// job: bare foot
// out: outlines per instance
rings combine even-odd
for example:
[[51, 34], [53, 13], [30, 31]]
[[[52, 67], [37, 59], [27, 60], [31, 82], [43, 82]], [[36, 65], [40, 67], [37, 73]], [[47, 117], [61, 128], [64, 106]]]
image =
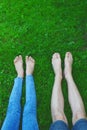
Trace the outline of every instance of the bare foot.
[[65, 66], [64, 73], [66, 80], [70, 75], [71, 77], [72, 72], [72, 68], [73, 58], [71, 53], [69, 52], [67, 52], [65, 56]]
[[20, 55], [18, 56], [14, 59], [14, 63], [16, 71], [17, 71], [18, 77], [22, 77], [22, 79], [24, 75], [23, 64], [22, 56]]
[[28, 56], [30, 57], [26, 56], [26, 75], [32, 75], [34, 70], [35, 60], [30, 56]]
[[55, 75], [59, 76], [62, 80], [62, 74], [61, 61], [60, 54], [58, 53], [54, 53], [52, 59], [52, 64], [54, 71]]

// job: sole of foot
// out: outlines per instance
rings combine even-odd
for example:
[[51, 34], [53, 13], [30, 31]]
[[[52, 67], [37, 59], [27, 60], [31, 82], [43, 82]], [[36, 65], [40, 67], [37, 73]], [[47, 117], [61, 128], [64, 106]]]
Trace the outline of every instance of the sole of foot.
[[55, 75], [61, 78], [62, 80], [62, 73], [61, 62], [61, 58], [59, 53], [54, 53], [52, 57], [52, 64]]
[[30, 56], [26, 56], [26, 75], [32, 75], [34, 70], [35, 62], [35, 60]]
[[24, 75], [23, 64], [22, 56], [20, 55], [16, 57], [15, 56], [14, 62], [15, 68], [17, 72], [18, 76], [18, 77], [22, 77], [23, 79]]
[[70, 76], [71, 76], [72, 72], [72, 68], [73, 58], [71, 52], [67, 52], [65, 55], [65, 61], [64, 59], [65, 63], [64, 75], [66, 79]]

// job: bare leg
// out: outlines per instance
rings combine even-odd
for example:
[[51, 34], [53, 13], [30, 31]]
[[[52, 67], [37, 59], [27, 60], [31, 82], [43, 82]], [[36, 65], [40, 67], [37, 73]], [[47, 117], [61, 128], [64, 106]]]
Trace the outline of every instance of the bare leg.
[[64, 101], [62, 92], [61, 87], [62, 75], [61, 60], [60, 55], [57, 53], [56, 52], [53, 56], [52, 61], [52, 63], [55, 75], [55, 79], [52, 93], [51, 106], [52, 118], [53, 122], [58, 120], [62, 120], [67, 123], [67, 120], [64, 113]]
[[72, 74], [72, 64], [73, 60], [72, 56], [70, 52], [67, 52], [65, 58], [65, 72], [64, 70], [66, 80], [68, 85], [69, 100], [70, 105], [72, 110], [73, 116], [72, 121], [74, 125], [76, 121], [82, 118], [86, 118], [86, 115], [84, 105], [81, 97], [78, 90], [76, 85], [73, 79]]

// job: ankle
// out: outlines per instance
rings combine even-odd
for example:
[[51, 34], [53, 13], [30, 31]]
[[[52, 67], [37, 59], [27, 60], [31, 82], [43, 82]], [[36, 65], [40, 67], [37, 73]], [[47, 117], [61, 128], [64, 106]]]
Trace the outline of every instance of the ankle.
[[26, 72], [26, 76], [31, 75], [33, 75], [33, 73]]
[[72, 79], [73, 77], [71, 73], [69, 73], [65, 75], [65, 79], [68, 81]]
[[18, 77], [23, 78], [24, 77], [24, 73], [18, 73]]
[[62, 75], [58, 74], [55, 74], [55, 79], [63, 80], [62, 79]]
[[26, 75], [33, 75], [33, 71], [35, 71], [29, 68], [27, 68], [26, 71]]

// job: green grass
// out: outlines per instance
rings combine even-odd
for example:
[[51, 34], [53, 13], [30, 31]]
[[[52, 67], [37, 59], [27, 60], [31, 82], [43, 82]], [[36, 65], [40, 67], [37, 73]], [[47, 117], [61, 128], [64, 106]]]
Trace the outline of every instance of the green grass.
[[[85, 0], [82, 1], [78, 0], [34, 0], [10, 0], [8, 3], [8, 0], [0, 0], [0, 127], [3, 122], [5, 117], [8, 104], [9, 97], [12, 89], [14, 79], [16, 76], [16, 74], [13, 63], [14, 56], [21, 54], [24, 60], [26, 55], [30, 55], [34, 57], [36, 61], [35, 73], [34, 74], [35, 79], [37, 96], [38, 106], [38, 119], [40, 130], [48, 130], [51, 123], [50, 101], [53, 83], [54, 75], [51, 64], [51, 59], [53, 52], [60, 52], [63, 61], [65, 53], [68, 51], [72, 52], [74, 58], [73, 71], [73, 75], [85, 104], [86, 112], [87, 110], [87, 100], [86, 102], [87, 96], [87, 1]], [[71, 121], [72, 116], [70, 107], [68, 102], [67, 89], [66, 81], [64, 79], [63, 84], [63, 90], [65, 102], [65, 113], [68, 119], [70, 127], [72, 126]], [[23, 88], [22, 105], [24, 107], [25, 97], [25, 85]]]

